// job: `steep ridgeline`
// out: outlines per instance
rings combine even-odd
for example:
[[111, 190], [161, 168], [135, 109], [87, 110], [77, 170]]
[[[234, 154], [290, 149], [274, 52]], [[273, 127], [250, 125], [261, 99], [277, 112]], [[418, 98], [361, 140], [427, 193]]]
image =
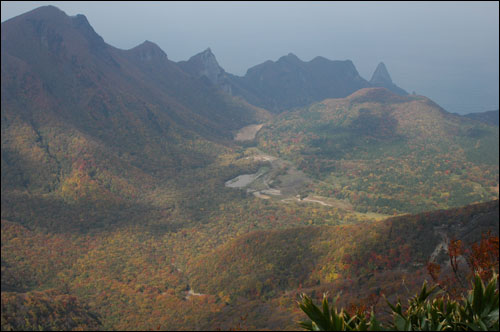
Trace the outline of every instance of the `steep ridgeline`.
[[377, 68], [371, 81], [369, 82], [362, 78], [351, 61], [333, 61], [319, 56], [308, 62], [304, 62], [292, 53], [282, 57], [276, 61], [267, 61], [249, 69], [243, 77], [235, 76], [224, 71], [220, 66], [211, 50], [207, 49], [185, 61], [179, 62], [179, 66], [189, 73], [197, 77], [205, 77], [220, 89], [235, 96], [240, 96], [252, 104], [259, 106], [274, 112], [305, 106], [313, 102], [320, 101], [327, 98], [340, 98], [345, 97], [362, 88], [371, 87], [385, 87], [400, 95], [409, 94], [394, 84], [382, 62]]
[[[28, 199], [5, 193], [10, 190], [16, 190], [17, 195], [22, 192], [49, 193], [67, 202], [87, 198], [105, 207], [108, 200], [136, 196], [142, 189], [158, 185], [159, 181], [171, 178], [182, 170], [204, 167], [215, 159], [215, 155], [226, 149], [219, 142], [232, 140], [234, 130], [261, 120], [267, 113], [233, 97], [182, 70], [155, 44], [148, 41], [130, 50], [120, 50], [109, 45], [97, 34], [83, 15], [69, 16], [52, 5], [31, 11], [2, 23], [1, 38], [1, 123], [2, 217], [10, 218], [23, 209], [12, 207]], [[36, 203], [25, 203], [32, 208], [46, 206], [49, 212], [61, 211], [62, 205], [50, 205], [45, 197]], [[61, 224], [65, 223], [62, 218], [53, 218]]]
[[292, 53], [282, 57], [277, 62], [267, 61], [249, 69], [244, 77], [240, 77], [226, 73], [217, 63], [213, 54], [208, 50], [194, 56], [186, 62], [178, 63], [186, 71], [199, 77], [204, 76], [208, 77], [211, 82], [223, 90], [242, 97], [252, 104], [259, 106], [274, 112], [280, 112], [284, 110], [307, 105], [314, 101], [330, 98], [344, 97], [361, 88], [368, 87], [369, 83], [360, 77], [351, 61], [331, 61], [322, 57], [318, 57], [308, 62], [304, 62]]
[[[125, 99], [116, 108], [134, 109], [135, 117], [145, 117], [141, 122], [148, 122], [150, 117], [169, 118], [169, 125], [178, 125], [186, 130], [192, 130], [208, 136], [229, 137], [228, 132], [255, 120], [255, 109], [234, 109], [225, 96], [187, 75], [173, 62], [169, 61], [166, 54], [155, 44], [147, 41], [131, 50], [119, 50], [105, 43], [101, 37], [93, 30], [83, 14], [71, 17], [54, 7], [49, 6], [40, 8], [2, 23], [2, 70], [5, 80], [2, 86], [7, 94], [2, 100], [8, 107], [7, 113], [13, 108], [12, 104], [20, 90], [20, 84], [29, 84], [19, 79], [26, 75], [32, 76], [31, 84], [40, 83], [38, 94], [44, 94], [52, 104], [65, 105], [64, 109], [58, 110], [59, 114], [78, 125], [86, 125], [100, 116], [113, 116], [114, 110], [96, 106], [108, 103], [114, 99]], [[163, 111], [156, 113], [152, 106]], [[196, 98], [201, 102], [190, 102]], [[31, 107], [24, 111], [31, 112]], [[150, 110], [146, 110], [148, 103]]]
[[231, 83], [229, 82], [228, 75], [221, 66], [220, 67], [215, 57], [210, 48], [209, 48], [204, 51], [191, 57], [188, 61], [184, 61], [178, 62], [178, 65], [184, 70], [189, 73], [198, 77], [205, 77], [213, 84], [219, 86], [223, 90], [231, 94]]
[[300, 169], [322, 181], [323, 185], [316, 189], [316, 194], [348, 201], [360, 211], [371, 211], [384, 213], [405, 212], [418, 212], [440, 208], [453, 207], [498, 198], [499, 155], [498, 128], [446, 112], [428, 98], [421, 96], [399, 96], [384, 88], [369, 88], [360, 90], [344, 99], [329, 99], [306, 108], [282, 114], [260, 130], [257, 136], [260, 147], [270, 153], [294, 161]]
[[[295, 329], [296, 296], [305, 287], [319, 295], [328, 290], [344, 289], [347, 300], [360, 299], [380, 287], [388, 294], [406, 294], [400, 282], [404, 276], [422, 276], [426, 259], [443, 246], [442, 235], [469, 234], [477, 236], [493, 222], [498, 229], [498, 201], [445, 211], [434, 211], [382, 220], [380, 214], [431, 210], [498, 198], [498, 128], [447, 113], [423, 96], [399, 96], [383, 88], [361, 89], [345, 98], [323, 100], [328, 93], [347, 94], [370, 83], [360, 79], [352, 63], [317, 59], [304, 63], [292, 55], [250, 70], [247, 79], [224, 73], [209, 50], [185, 63], [170, 62], [166, 53], [149, 40], [127, 51], [106, 44], [82, 14], [72, 17], [48, 5], [1, 23], [1, 250], [2, 330], [168, 330]], [[272, 192], [271, 186], [287, 187], [294, 200], [260, 196], [225, 186], [232, 178], [266, 173], [258, 190]], [[227, 93], [272, 106], [287, 105], [288, 96], [297, 105], [320, 97], [323, 101], [271, 117], [267, 112]], [[234, 130], [257, 122], [262, 126], [250, 148], [233, 141]], [[245, 79], [254, 80], [258, 87], [246, 86]], [[299, 198], [312, 192], [318, 199]], [[278, 97], [263, 89], [276, 89]], [[217, 87], [228, 83], [231, 90]], [[261, 73], [265, 83], [257, 85]]]
[[207, 83], [215, 86], [219, 89], [233, 96], [238, 96], [242, 97], [247, 101], [254, 105], [265, 106], [262, 101], [261, 97], [244, 86], [244, 83], [240, 77], [228, 73], [220, 66], [210, 48], [207, 48], [206, 50], [193, 56], [189, 60], [178, 62], [179, 67], [189, 74], [206, 81]]
[[[191, 121], [206, 125], [210, 131], [207, 138], [230, 137], [227, 131], [241, 128], [245, 124], [254, 123], [267, 119], [267, 113], [239, 99], [232, 98], [228, 93], [220, 91], [205, 80], [197, 78], [193, 78], [191, 74], [187, 74], [180, 65], [167, 59], [163, 51], [154, 43], [147, 41], [142, 44], [125, 52], [124, 56], [142, 71], [153, 85], [173, 98], [185, 108], [192, 110], [196, 113], [194, 118], [191, 117]], [[216, 73], [217, 64], [215, 59], [207, 67], [211, 68], [204, 73], [216, 82], [221, 73]], [[203, 133], [202, 128], [195, 128], [196, 133]]]
[[371, 78], [370, 82], [371, 86], [376, 87], [383, 87], [399, 95], [408, 95], [408, 93], [393, 83], [385, 64], [382, 61], [377, 67]]

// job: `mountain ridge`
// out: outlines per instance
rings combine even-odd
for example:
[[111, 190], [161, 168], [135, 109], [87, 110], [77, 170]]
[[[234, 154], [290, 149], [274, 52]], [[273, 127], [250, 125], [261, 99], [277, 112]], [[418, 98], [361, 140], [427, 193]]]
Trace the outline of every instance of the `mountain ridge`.
[[[188, 60], [179, 62], [180, 67], [196, 77], [207, 77], [210, 82], [229, 94], [242, 97], [253, 104], [278, 113], [292, 108], [299, 107], [328, 98], [340, 98], [345, 97], [360, 89], [370, 87], [384, 87], [400, 95], [407, 95], [408, 93], [394, 84], [383, 63], [379, 64], [370, 83], [360, 76], [351, 60], [330, 60], [322, 56], [318, 56], [309, 61], [303, 61], [292, 53], [282, 56], [275, 61], [269, 60], [249, 68], [243, 76], [238, 76], [228, 73], [219, 65], [209, 47], [208, 49], [195, 55]], [[210, 59], [209, 63], [201, 60], [202, 58]]]
[[[183, 168], [198, 167], [214, 161], [216, 151], [227, 149], [233, 137], [233, 131], [246, 125], [262, 121], [267, 118], [267, 112], [226, 94], [187, 74], [154, 43], [147, 41], [129, 50], [121, 50], [105, 43], [89, 24], [84, 15], [68, 16], [55, 7], [47, 5], [2, 23], [1, 73], [2, 77], [2, 214], [8, 197], [18, 201], [17, 195], [6, 195], [13, 190], [33, 191], [63, 197], [67, 200], [89, 197], [115, 200], [130, 199], [130, 191], [149, 186], [157, 174], [174, 174]], [[196, 146], [202, 142], [210, 147], [202, 151]]]
[[471, 119], [495, 126], [499, 126], [499, 110], [493, 110], [491, 111], [479, 112], [466, 114], [464, 115], [463, 116]]
[[[446, 238], [467, 233], [476, 238], [485, 230], [498, 234], [498, 128], [448, 113], [425, 96], [400, 96], [384, 88], [372, 88], [350, 61], [332, 61], [319, 56], [305, 63], [292, 53], [265, 63], [250, 73], [257, 77], [270, 67], [269, 80], [256, 88], [221, 68], [210, 48], [182, 64], [171, 61], [159, 46], [148, 40], [126, 51], [106, 44], [83, 15], [70, 16], [50, 5], [2, 23], [1, 74], [1, 188], [2, 330], [21, 329], [188, 330], [295, 329], [299, 316], [295, 301], [300, 293], [344, 292], [343, 301], [355, 303], [382, 289], [393, 296], [407, 296], [401, 280], [411, 289], [426, 278], [425, 260], [433, 251], [446, 258]], [[242, 142], [234, 139], [239, 128], [253, 127], [251, 140]], [[276, 113], [300, 102], [305, 106], [273, 114], [250, 103], [273, 106]], [[251, 186], [235, 188], [251, 177], [260, 179]], [[262, 88], [267, 85], [283, 92], [276, 97]], [[324, 98], [347, 93], [343, 98]]]
[[[252, 297], [260, 293], [284, 292], [290, 289], [312, 288], [321, 283], [345, 282], [356, 277], [361, 269], [372, 278], [379, 273], [383, 274], [393, 269], [409, 274], [425, 268], [425, 264], [431, 260], [430, 256], [445, 238], [454, 238], [470, 244], [481, 239], [479, 234], [470, 234], [471, 227], [485, 230], [494, 228], [493, 234], [498, 234], [498, 200], [457, 208], [388, 218], [383, 220], [349, 225], [304, 227], [252, 232], [241, 236], [201, 256], [190, 264], [189, 272], [193, 281], [193, 286], [205, 293], [216, 293], [229, 288], [238, 296]], [[356, 240], [364, 243], [367, 247], [360, 248], [355, 245]], [[277, 252], [276, 256], [268, 255], [269, 252]], [[390, 256], [382, 260], [381, 256]], [[409, 257], [417, 258], [410, 261]]]

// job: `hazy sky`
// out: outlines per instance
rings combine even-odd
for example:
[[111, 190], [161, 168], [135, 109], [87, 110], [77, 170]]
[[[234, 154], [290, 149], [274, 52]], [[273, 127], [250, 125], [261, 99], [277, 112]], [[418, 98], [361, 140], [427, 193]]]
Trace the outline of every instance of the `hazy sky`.
[[361, 75], [368, 81], [379, 61], [385, 63], [395, 83], [408, 91], [427, 96], [449, 111], [463, 113], [499, 109], [499, 2], [492, 2], [267, 2], [93, 2], [1, 1], [1, 22], [40, 6], [50, 4], [58, 7], [69, 15], [84, 14], [96, 31], [108, 44], [127, 50], [147, 40], [157, 43], [174, 62], [186, 59], [210, 46], [222, 67], [228, 72], [243, 76], [248, 68], [268, 60], [275, 60], [291, 52], [306, 62], [319, 55], [334, 60], [351, 59]]

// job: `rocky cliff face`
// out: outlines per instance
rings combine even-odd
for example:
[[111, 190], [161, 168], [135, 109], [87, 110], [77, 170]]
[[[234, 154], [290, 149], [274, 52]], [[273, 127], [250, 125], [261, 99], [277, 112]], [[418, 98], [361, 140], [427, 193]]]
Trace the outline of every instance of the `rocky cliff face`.
[[232, 94], [232, 87], [226, 73], [223, 68], [219, 66], [215, 56], [209, 47], [206, 50], [193, 56], [187, 61], [182, 61], [178, 63], [181, 68], [195, 77], [205, 77], [213, 84], [217, 86], [228, 94]]
[[223, 75], [224, 71], [219, 65], [215, 57], [210, 48], [207, 48], [205, 51], [195, 56], [194, 57], [193, 61], [197, 63], [201, 69], [199, 74], [202, 76], [206, 76], [209, 80], [215, 84], [219, 84], [221, 80], [221, 76]]

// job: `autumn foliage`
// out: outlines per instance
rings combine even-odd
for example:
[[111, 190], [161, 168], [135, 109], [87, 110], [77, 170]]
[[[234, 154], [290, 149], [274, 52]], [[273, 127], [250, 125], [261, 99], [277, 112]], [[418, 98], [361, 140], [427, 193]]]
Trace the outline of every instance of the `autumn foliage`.
[[466, 247], [462, 240], [451, 239], [448, 244], [448, 264], [443, 267], [435, 262], [428, 262], [427, 269], [434, 282], [451, 296], [456, 297], [463, 295], [464, 292], [473, 276], [476, 275], [484, 281], [490, 280], [495, 272], [498, 276], [499, 266], [499, 236], [494, 236], [490, 232], [482, 234], [481, 240]]

